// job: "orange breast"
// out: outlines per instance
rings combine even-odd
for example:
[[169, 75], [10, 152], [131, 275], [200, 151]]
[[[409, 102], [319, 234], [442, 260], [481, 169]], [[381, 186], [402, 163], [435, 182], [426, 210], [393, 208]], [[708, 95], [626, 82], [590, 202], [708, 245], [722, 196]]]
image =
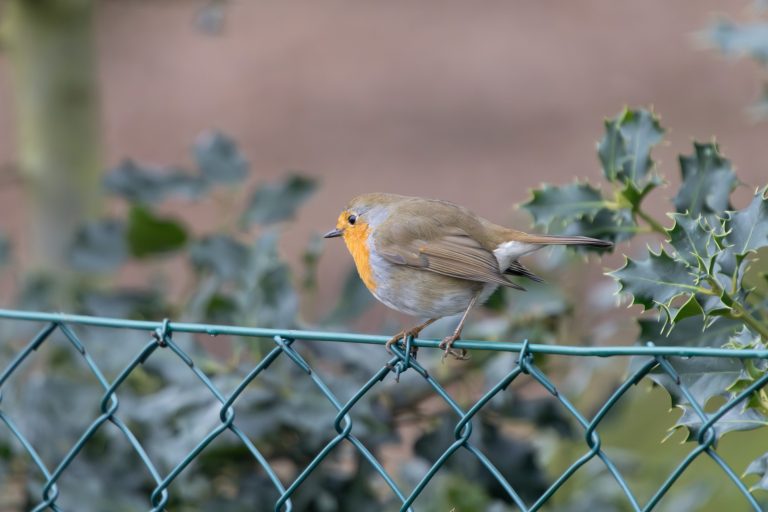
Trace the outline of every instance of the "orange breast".
[[368, 289], [373, 292], [375, 291], [377, 286], [373, 274], [370, 262], [370, 253], [367, 242], [370, 232], [370, 225], [359, 223], [352, 229], [346, 229], [344, 232], [344, 240], [350, 253], [353, 257], [356, 267], [360, 277]]

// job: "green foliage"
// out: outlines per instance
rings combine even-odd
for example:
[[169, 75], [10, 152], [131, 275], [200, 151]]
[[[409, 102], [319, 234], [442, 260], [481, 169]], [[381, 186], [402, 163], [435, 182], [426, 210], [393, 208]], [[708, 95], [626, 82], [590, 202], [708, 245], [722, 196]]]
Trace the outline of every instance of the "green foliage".
[[662, 141], [664, 131], [661, 127], [657, 118], [650, 112], [643, 110], [635, 110], [625, 109], [618, 117], [605, 121], [605, 135], [598, 144], [598, 154], [606, 179], [611, 182], [619, 181], [625, 183], [641, 184], [647, 182], [653, 177], [649, 175], [653, 168], [654, 164], [650, 154], [652, 148]]
[[155, 204], [164, 200], [170, 196], [179, 196], [189, 198], [199, 198], [206, 190], [208, 185], [201, 175], [191, 173], [178, 169], [165, 169], [139, 165], [132, 160], [126, 159], [116, 167], [108, 171], [104, 178], [104, 187], [107, 192], [133, 203]]
[[703, 144], [694, 142], [694, 154], [687, 156], [683, 156], [679, 158], [682, 177], [682, 183], [673, 201], [678, 212], [688, 213], [694, 216], [702, 215], [708, 217], [719, 214], [730, 209], [729, 197], [736, 185], [737, 181], [729, 161], [721, 156], [716, 143], [709, 143]]
[[183, 247], [187, 241], [188, 235], [185, 227], [174, 219], [155, 216], [150, 210], [142, 206], [136, 205], [131, 208], [128, 219], [126, 237], [130, 252], [135, 257], [140, 258], [173, 252]]
[[[675, 225], [665, 231], [670, 251], [661, 250], [658, 254], [650, 252], [647, 259], [638, 261], [629, 258], [624, 267], [610, 274], [620, 283], [622, 290], [631, 295], [633, 303], [642, 305], [646, 309], [657, 309], [664, 312], [670, 329], [681, 319], [691, 316], [702, 315], [706, 324], [711, 323], [717, 315], [733, 318], [752, 318], [746, 302], [751, 290], [743, 284], [744, 275], [751, 262], [747, 256], [761, 247], [768, 246], [768, 203], [763, 192], [757, 193], [747, 207], [738, 211], [722, 211], [707, 220], [698, 214], [674, 214]], [[703, 191], [719, 188], [714, 182], [708, 187], [701, 187]], [[727, 204], [727, 195], [722, 204]], [[752, 324], [752, 328], [762, 329]]]
[[[721, 18], [712, 23], [702, 34], [704, 40], [708, 41], [725, 55], [735, 57], [748, 56], [764, 68], [768, 65], [768, 23], [765, 18], [765, 5], [760, 5], [752, 12], [759, 13], [754, 21], [738, 23], [727, 19]], [[764, 119], [768, 113], [766, 89], [764, 84], [762, 95], [750, 110], [757, 119]]]
[[[598, 156], [612, 195], [588, 183], [569, 184], [561, 187], [546, 185], [533, 192], [533, 198], [523, 206], [531, 213], [536, 224], [552, 232], [575, 233], [621, 241], [643, 232], [654, 233], [662, 238], [663, 246], [648, 250], [644, 258], [627, 257], [624, 266], [610, 273], [631, 302], [660, 315], [662, 321], [641, 319], [639, 341], [658, 345], [731, 347], [735, 349], [764, 348], [768, 337], [768, 317], [765, 298], [757, 291], [761, 284], [749, 270], [758, 251], [768, 247], [768, 187], [758, 190], [746, 208], [735, 210], [731, 205], [731, 192], [740, 183], [729, 162], [721, 155], [715, 143], [693, 143], [693, 154], [679, 157], [681, 184], [671, 200], [675, 211], [668, 214], [675, 223], [667, 229], [644, 209], [644, 199], [663, 181], [655, 172], [650, 150], [661, 141], [664, 131], [651, 112], [640, 110], [625, 110], [616, 117], [606, 121], [604, 136], [598, 145]], [[671, 430], [687, 429], [689, 441], [698, 437], [703, 421], [678, 385], [684, 384], [702, 409], [713, 401], [732, 400], [768, 371], [764, 362], [736, 359], [693, 359], [671, 358], [668, 362], [679, 376], [679, 382], [657, 366], [650, 375], [651, 379], [669, 392], [673, 406], [684, 411]], [[713, 428], [719, 438], [731, 431], [759, 428], [768, 424], [768, 394], [759, 389], [725, 414]], [[764, 477], [764, 459], [758, 459], [751, 469]], [[748, 40], [738, 40], [730, 33], [729, 45], [746, 47]], [[759, 51], [756, 46], [749, 46], [751, 52]], [[645, 361], [635, 360], [634, 367]]]
[[753, 461], [748, 467], [745, 472], [745, 475], [758, 475], [759, 481], [749, 490], [759, 489], [768, 490], [768, 453], [765, 453]]
[[233, 139], [219, 132], [213, 132], [201, 135], [194, 147], [194, 155], [203, 177], [210, 182], [217, 182], [235, 184], [241, 182], [249, 173], [249, 164], [237, 147]]
[[532, 216], [535, 224], [552, 233], [585, 235], [617, 242], [629, 239], [641, 230], [638, 220], [647, 215], [640, 209], [641, 201], [662, 182], [654, 172], [655, 165], [650, 152], [662, 139], [664, 131], [653, 113], [642, 110], [625, 109], [617, 117], [605, 121], [605, 134], [597, 146], [598, 156], [606, 179], [613, 191], [607, 193], [587, 183], [576, 182], [565, 186], [544, 185], [533, 191], [531, 199], [522, 205]]
[[69, 255], [69, 263], [75, 269], [80, 271], [101, 272], [112, 272], [127, 260], [128, 254], [128, 247], [125, 224], [120, 219], [105, 219], [100, 221], [88, 222], [77, 231]]
[[347, 274], [340, 292], [340, 299], [334, 308], [325, 319], [323, 323], [330, 325], [344, 325], [353, 321], [372, 305], [374, 300], [370, 293], [358, 276], [357, 272], [353, 267]]
[[219, 132], [212, 132], [200, 135], [193, 149], [193, 155], [197, 166], [194, 172], [178, 168], [161, 168], [139, 164], [128, 158], [116, 167], [108, 171], [104, 178], [104, 187], [107, 192], [120, 197], [132, 203], [156, 204], [172, 196], [177, 196], [195, 200], [217, 185], [233, 185], [241, 182], [248, 176], [249, 164], [230, 137]]
[[242, 223], [247, 226], [254, 224], [266, 225], [286, 220], [292, 219], [297, 209], [313, 194], [317, 187], [317, 180], [296, 174], [289, 174], [281, 182], [265, 184], [255, 190], [251, 196], [247, 207], [242, 217]]

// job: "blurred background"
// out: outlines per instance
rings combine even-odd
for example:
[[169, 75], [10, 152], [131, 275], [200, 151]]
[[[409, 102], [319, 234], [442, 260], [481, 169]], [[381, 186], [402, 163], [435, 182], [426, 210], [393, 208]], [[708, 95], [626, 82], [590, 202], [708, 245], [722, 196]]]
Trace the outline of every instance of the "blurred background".
[[[603, 121], [628, 105], [654, 108], [667, 129], [666, 142], [653, 153], [672, 190], [679, 181], [676, 155], [690, 152], [691, 140], [717, 140], [746, 185], [733, 195], [739, 208], [768, 176], [765, 166], [767, 125], [758, 118], [764, 68], [753, 60], [729, 58], [716, 50], [716, 19], [750, 21], [761, 15], [760, 7], [744, 1], [546, 2], [408, 2], [121, 0], [0, 0], [0, 258], [0, 298], [5, 306], [153, 319], [172, 318], [263, 326], [320, 328], [391, 334], [410, 320], [373, 303], [358, 282], [343, 244], [319, 240], [352, 196], [377, 190], [454, 200], [496, 222], [530, 231], [531, 217], [517, 209], [535, 186], [601, 177], [595, 146], [603, 133]], [[529, 263], [548, 279], [522, 307], [513, 296], [499, 296], [470, 322], [470, 336], [559, 343], [630, 344], [638, 337], [630, 312], [616, 310], [615, 285], [601, 274], [653, 238], [639, 237], [613, 254], [586, 259], [553, 252]], [[524, 496], [535, 498], [582, 448], [572, 422], [537, 390], [524, 386], [494, 406], [484, 436], [506, 461], [510, 479], [525, 474]], [[363, 414], [363, 437], [408, 489], [437, 457], [426, 447], [452, 438], [434, 419], [448, 413], [424, 395], [417, 380], [404, 375], [399, 385], [388, 381]], [[657, 447], [674, 419], [663, 391], [643, 388], [629, 401], [632, 412], [605, 432], [641, 491], [658, 485], [689, 446]], [[142, 412], [131, 418], [169, 469], [215, 420], [204, 414], [216, 406], [180, 396], [188, 374], [158, 365], [128, 390], [138, 405], [151, 403], [162, 389], [172, 405], [161, 419]], [[255, 510], [269, 510], [275, 494], [261, 472], [255, 484], [246, 475], [259, 471], [253, 459], [224, 443], [186, 476], [186, 490], [173, 496], [176, 510]], [[286, 482], [332, 435], [333, 410], [320, 411], [311, 425], [293, 418], [303, 387], [277, 404], [263, 397], [241, 404], [244, 418], [272, 418], [255, 426], [253, 435], [281, 465]], [[397, 509], [352, 453], [347, 464], [323, 466], [296, 504], [299, 510], [356, 510], [373, 499], [384, 510]], [[460, 462], [430, 487], [418, 510], [513, 510], [501, 491]], [[84, 416], [95, 414], [99, 395], [71, 391], [81, 383], [70, 373], [54, 386], [42, 376], [62, 355], [52, 350], [48, 362], [17, 377], [15, 403], [39, 403], [41, 410], [18, 421], [36, 427], [33, 439], [46, 439], [50, 408], [38, 398], [41, 389], [59, 389]], [[373, 347], [302, 347], [328, 371], [342, 397], [350, 393], [386, 361]], [[236, 339], [188, 340], [190, 349], [210, 363], [210, 373], [225, 383], [247, 371], [269, 346]], [[477, 356], [472, 363], [439, 365], [426, 354], [426, 361], [467, 404], [514, 365], [513, 358]], [[613, 361], [580, 368], [555, 360], [550, 367], [589, 411], [618, 380], [627, 368]], [[701, 467], [662, 505], [669, 510], [717, 510], [734, 498], [713, 467]], [[39, 496], [40, 478], [9, 439], [0, 434], [7, 491], [0, 495], [0, 510], [23, 510]], [[587, 495], [579, 483], [607, 476], [592, 466], [562, 492], [558, 510], [626, 510], [615, 488]], [[147, 474], [123, 483], [109, 510], [145, 509]], [[120, 462], [120, 450], [104, 459], [99, 449], [83, 455], [73, 473], [112, 478], [104, 468]], [[106, 482], [63, 491], [62, 503], [82, 503], [86, 494], [100, 511]], [[140, 337], [103, 356], [106, 373], [117, 372], [140, 347]], [[0, 364], [4, 364], [29, 333], [9, 326]], [[261, 388], [271, 393], [293, 377], [287, 363]], [[662, 219], [670, 194], [663, 189], [647, 201]], [[84, 428], [74, 413], [61, 428], [73, 437]], [[61, 445], [44, 454], [53, 467], [62, 455]], [[452, 326], [450, 319], [425, 334], [435, 338]], [[734, 464], [740, 471], [750, 458], [734, 449]], [[646, 417], [659, 417], [655, 425], [637, 425]], [[98, 339], [98, 329], [80, 334]]]

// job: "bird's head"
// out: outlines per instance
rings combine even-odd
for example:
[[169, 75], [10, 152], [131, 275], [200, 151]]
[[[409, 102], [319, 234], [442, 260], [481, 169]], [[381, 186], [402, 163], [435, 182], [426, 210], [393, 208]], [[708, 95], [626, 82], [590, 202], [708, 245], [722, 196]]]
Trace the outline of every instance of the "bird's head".
[[343, 237], [348, 242], [353, 239], [366, 239], [371, 228], [379, 223], [387, 214], [391, 205], [403, 197], [392, 194], [372, 193], [358, 196], [351, 200], [339, 216], [335, 228], [324, 235], [325, 238]]

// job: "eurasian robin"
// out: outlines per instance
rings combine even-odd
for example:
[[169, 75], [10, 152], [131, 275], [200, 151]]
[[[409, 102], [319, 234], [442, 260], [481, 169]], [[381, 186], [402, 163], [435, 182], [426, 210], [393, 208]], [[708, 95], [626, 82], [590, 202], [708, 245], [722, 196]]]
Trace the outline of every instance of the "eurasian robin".
[[408, 336], [416, 337], [424, 328], [442, 317], [463, 313], [457, 328], [439, 344], [441, 349], [457, 358], [466, 358], [466, 352], [457, 353], [450, 348], [459, 339], [469, 311], [477, 303], [483, 303], [499, 285], [523, 291], [523, 287], [509, 280], [508, 276], [520, 276], [536, 281], [542, 280], [522, 265], [517, 259], [548, 245], [579, 245], [610, 247], [613, 243], [583, 236], [558, 236], [530, 234], [497, 225], [456, 204], [446, 201], [381, 193], [370, 193], [353, 198], [339, 217], [335, 229], [325, 234], [325, 238], [342, 237], [353, 258], [360, 277], [372, 294], [382, 303], [405, 314], [428, 319], [421, 324], [405, 329], [391, 338], [385, 345], [391, 353], [391, 345]]

